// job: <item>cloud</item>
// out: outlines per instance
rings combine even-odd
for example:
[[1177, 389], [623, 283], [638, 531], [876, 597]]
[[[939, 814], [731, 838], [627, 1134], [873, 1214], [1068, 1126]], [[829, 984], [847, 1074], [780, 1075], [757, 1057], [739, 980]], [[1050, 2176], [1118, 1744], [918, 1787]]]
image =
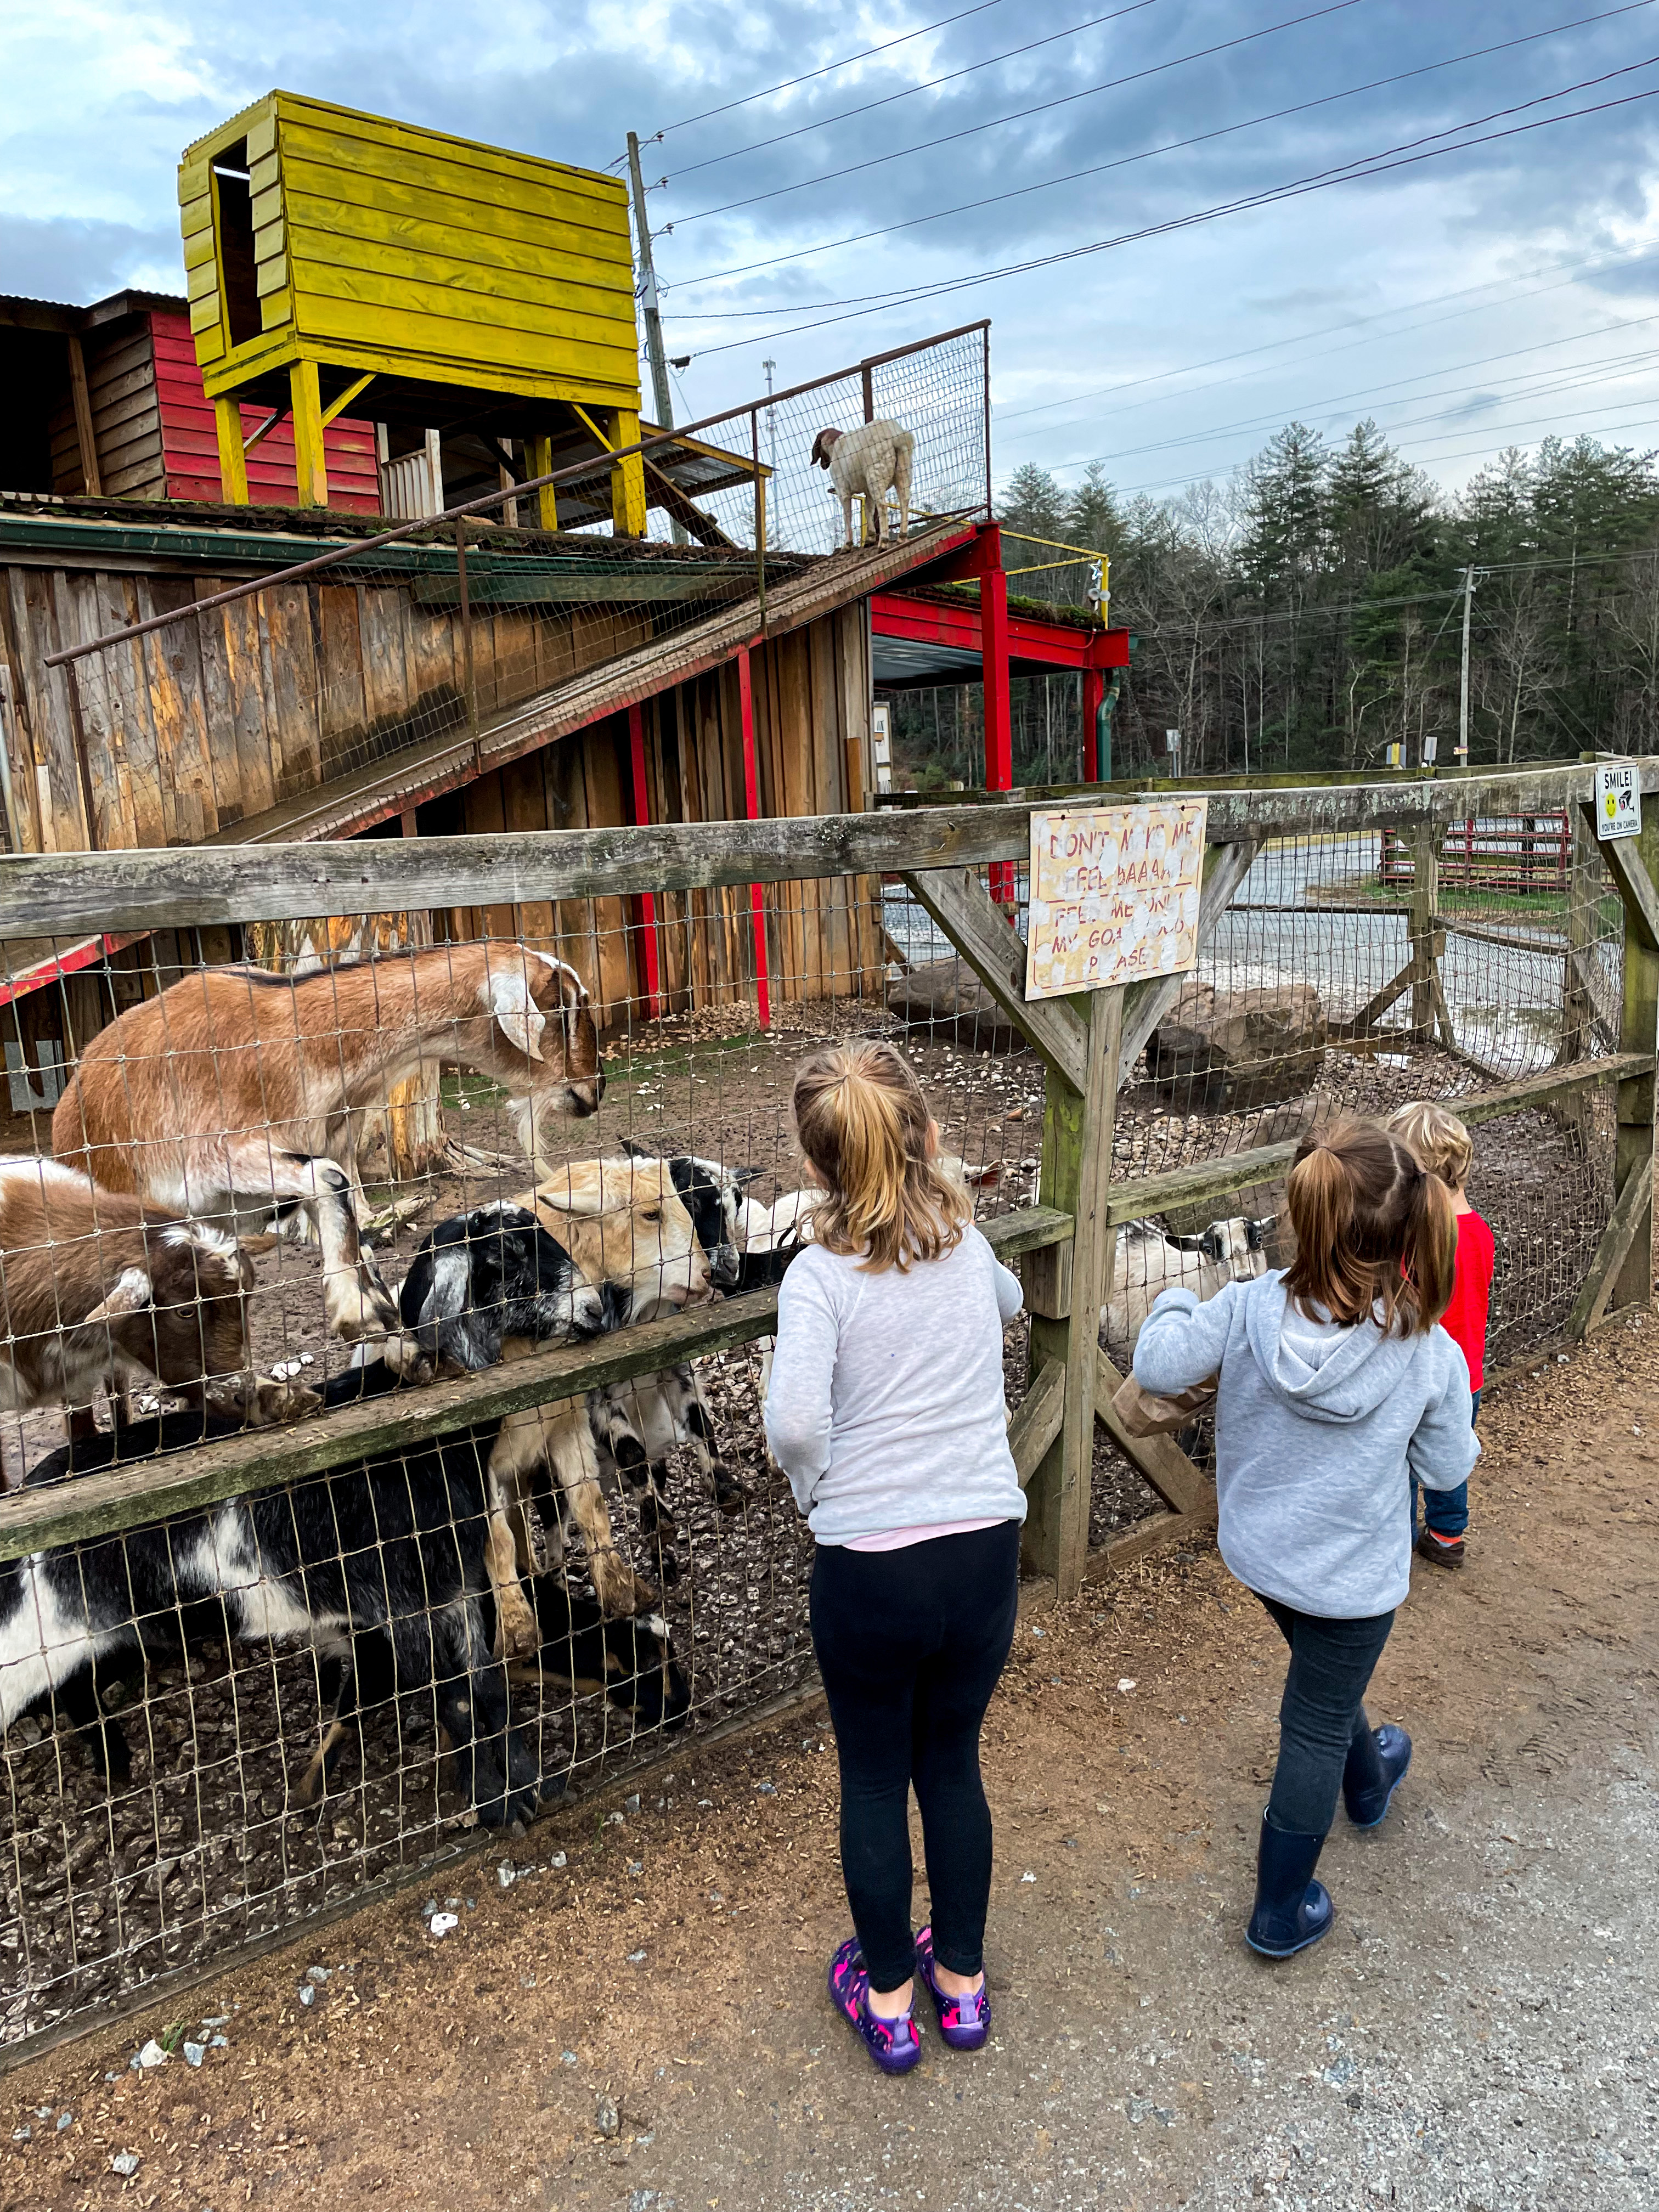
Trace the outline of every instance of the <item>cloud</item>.
[[[173, 172], [183, 145], [274, 85], [587, 166], [612, 162], [629, 128], [666, 135], [647, 150], [647, 174], [670, 179], [650, 200], [672, 342], [699, 349], [682, 395], [701, 411], [757, 389], [764, 353], [788, 381], [940, 326], [992, 313], [998, 398], [1008, 405], [1133, 382], [1132, 435], [1109, 396], [1019, 424], [1006, 458], [1060, 465], [1217, 427], [1190, 459], [1124, 462], [1125, 483], [1164, 482], [1243, 459], [1254, 434], [1220, 428], [1357, 387], [1604, 321], [1659, 286], [1659, 263], [1632, 258], [1650, 234], [1655, 108], [1632, 106], [1018, 278], [776, 337], [791, 325], [846, 313], [811, 304], [891, 292], [1162, 222], [1528, 102], [1643, 58], [1650, 19], [1632, 13], [1443, 69], [1431, 65], [1559, 24], [1562, 0], [1492, 0], [1479, 9], [1425, 9], [1419, 0], [1373, 0], [1255, 39], [1249, 34], [1307, 12], [1309, 0], [1168, 0], [962, 76], [951, 74], [1078, 23], [1078, 0], [1013, 0], [763, 100], [675, 128], [681, 120], [930, 20], [931, 0], [864, 0], [851, 9], [748, 0], [302, 0], [252, 16], [200, 0], [127, 9], [92, 0], [10, 0], [0, 65], [11, 95], [0, 148], [0, 283], [82, 299], [130, 282], [181, 289]], [[1652, 70], [1553, 103], [1573, 107], [1659, 85]], [[760, 260], [768, 265], [726, 283], [693, 284], [710, 271]], [[841, 248], [823, 242], [902, 222], [912, 227]], [[1369, 317], [1351, 341], [1308, 334]]]

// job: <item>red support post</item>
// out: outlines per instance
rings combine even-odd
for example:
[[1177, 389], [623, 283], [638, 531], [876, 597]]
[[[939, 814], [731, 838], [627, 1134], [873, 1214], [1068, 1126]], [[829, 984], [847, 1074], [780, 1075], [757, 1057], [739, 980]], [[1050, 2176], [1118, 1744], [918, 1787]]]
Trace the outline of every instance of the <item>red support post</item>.
[[[746, 819], [759, 819], [759, 793], [754, 721], [750, 653], [746, 647], [738, 652]], [[763, 1030], [770, 1026], [769, 977], [765, 930], [765, 915], [762, 887], [756, 884], [750, 885], [750, 906], [759, 1025]]]
[[[981, 532], [980, 543], [986, 564], [980, 580], [981, 667], [985, 754], [985, 787], [989, 792], [1012, 789], [1012, 722], [1006, 577], [1002, 567], [1000, 531], [994, 523]], [[993, 863], [990, 884], [993, 899], [1010, 910], [1015, 905], [1015, 874], [1012, 862]]]
[[[656, 1019], [662, 1011], [659, 951], [655, 896], [641, 891], [637, 900], [646, 995], [650, 1018]], [[650, 806], [644, 744], [642, 707], [636, 702], [628, 708], [632, 780], [633, 820], [635, 825], [645, 825], [650, 822]]]
[[1098, 718], [1104, 694], [1104, 673], [1100, 667], [1091, 665], [1084, 669], [1082, 679], [1083, 781], [1092, 783], [1099, 780], [1098, 740]]

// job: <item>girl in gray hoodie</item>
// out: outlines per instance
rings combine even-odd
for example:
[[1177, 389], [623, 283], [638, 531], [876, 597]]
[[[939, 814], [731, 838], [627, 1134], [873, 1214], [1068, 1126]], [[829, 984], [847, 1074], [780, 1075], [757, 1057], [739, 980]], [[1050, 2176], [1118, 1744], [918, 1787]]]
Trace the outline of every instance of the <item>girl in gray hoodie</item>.
[[1184, 1288], [1165, 1291], [1154, 1304], [1134, 1352], [1134, 1376], [1152, 1393], [1170, 1395], [1219, 1375], [1216, 1433], [1219, 1549], [1230, 1570], [1261, 1599], [1290, 1646], [1276, 1773], [1261, 1834], [1256, 1899], [1246, 1940], [1267, 1956], [1285, 1957], [1320, 1940], [1334, 1918], [1329, 1896], [1313, 1874], [1341, 1790], [1350, 1819], [1363, 1827], [1380, 1824], [1411, 1759], [1410, 1737], [1392, 1723], [1373, 1730], [1362, 1699], [1409, 1583], [1409, 1480], [1445, 1490], [1466, 1481], [1480, 1449], [1472, 1430], [1469, 1378], [1462, 1353], [1437, 1322], [1451, 1295], [1457, 1226], [1448, 1189], [1397, 1139], [1376, 1125], [1351, 1120], [1300, 1146], [1287, 1189], [1297, 1255], [1291, 1268], [1227, 1286], [1206, 1304]]

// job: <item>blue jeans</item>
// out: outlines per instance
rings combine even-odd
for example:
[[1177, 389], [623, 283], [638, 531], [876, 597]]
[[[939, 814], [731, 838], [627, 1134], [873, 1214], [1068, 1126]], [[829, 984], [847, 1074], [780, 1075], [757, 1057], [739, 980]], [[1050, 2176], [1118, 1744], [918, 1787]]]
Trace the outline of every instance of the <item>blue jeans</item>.
[[[1463, 1535], [1468, 1524], [1468, 1481], [1449, 1490], [1427, 1490], [1425, 1495], [1423, 1514], [1425, 1526], [1435, 1534], [1448, 1540]], [[1414, 1475], [1411, 1479], [1411, 1536], [1414, 1545], [1417, 1536], [1419, 1484]], [[1478, 1389], [1472, 1394], [1472, 1419], [1477, 1419], [1481, 1394]]]
[[1371, 1727], [1362, 1700], [1392, 1626], [1394, 1613], [1356, 1620], [1312, 1616], [1264, 1596], [1260, 1599], [1290, 1647], [1290, 1662], [1281, 1703], [1279, 1751], [1267, 1809], [1273, 1826], [1296, 1834], [1325, 1836], [1331, 1825], [1351, 1744]]

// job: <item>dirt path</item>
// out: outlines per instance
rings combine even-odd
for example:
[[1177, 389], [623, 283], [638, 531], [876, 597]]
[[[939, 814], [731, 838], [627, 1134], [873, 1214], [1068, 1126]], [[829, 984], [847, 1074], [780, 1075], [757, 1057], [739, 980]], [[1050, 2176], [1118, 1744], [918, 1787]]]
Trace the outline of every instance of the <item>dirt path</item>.
[[[1659, 1938], [1653, 1923], [1659, 1650], [1659, 1323], [1629, 1327], [1492, 1401], [1469, 1565], [1460, 1578], [1423, 1568], [1380, 1671], [1375, 1708], [1413, 1728], [1419, 1759], [1384, 1831], [1334, 1835], [1323, 1863], [1340, 1916], [1333, 1938], [1299, 1962], [1273, 1969], [1241, 1945], [1279, 1674], [1276, 1638], [1213, 1554], [1167, 1556], [1060, 1613], [1028, 1619], [988, 1732], [999, 1848], [990, 1942], [996, 2041], [977, 2059], [930, 2050], [909, 2081], [883, 2082], [826, 2006], [820, 1977], [845, 1922], [834, 1852], [833, 1747], [810, 1713], [744, 1745], [679, 1757], [637, 1811], [550, 1820], [514, 1850], [519, 1875], [503, 1887], [499, 1850], [450, 1881], [459, 1925], [434, 1941], [416, 1888], [117, 2033], [91, 2039], [9, 2078], [0, 2112], [0, 2206], [6, 2212], [129, 2203], [214, 2212], [301, 2192], [309, 2212], [384, 2203], [421, 2212], [519, 2206], [686, 2212], [1207, 2205], [1638, 2208], [1659, 2200]], [[202, 2066], [129, 2067], [146, 2034], [223, 2019]]]

